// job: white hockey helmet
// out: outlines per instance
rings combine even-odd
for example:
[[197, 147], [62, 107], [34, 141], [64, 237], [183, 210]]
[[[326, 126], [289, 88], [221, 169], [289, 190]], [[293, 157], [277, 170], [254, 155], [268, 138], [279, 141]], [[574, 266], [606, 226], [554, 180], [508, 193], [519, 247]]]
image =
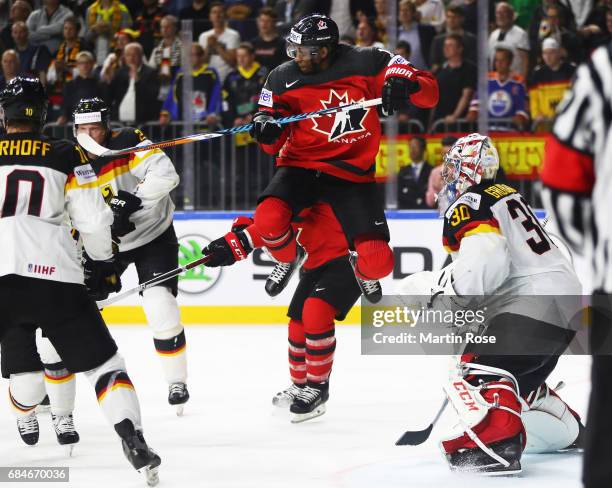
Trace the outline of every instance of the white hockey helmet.
[[470, 187], [478, 184], [483, 180], [493, 180], [499, 168], [499, 157], [491, 139], [487, 136], [476, 133], [472, 133], [456, 141], [444, 158], [442, 169], [442, 175], [445, 185], [437, 195], [438, 205], [441, 214], [462, 194]]

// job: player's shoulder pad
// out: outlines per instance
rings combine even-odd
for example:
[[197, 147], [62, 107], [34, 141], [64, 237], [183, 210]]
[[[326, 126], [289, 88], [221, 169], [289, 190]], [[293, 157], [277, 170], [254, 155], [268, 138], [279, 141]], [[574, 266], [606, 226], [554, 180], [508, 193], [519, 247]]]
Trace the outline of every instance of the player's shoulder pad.
[[123, 127], [125, 128], [113, 129], [110, 136], [108, 146], [111, 149], [117, 149], [135, 146], [148, 139], [143, 132], [139, 129], [131, 127]]
[[297, 80], [302, 80], [303, 76], [299, 70], [296, 62], [292, 60], [289, 60], [276, 67], [269, 73], [263, 89], [270, 91], [275, 95], [280, 95], [289, 89], [300, 83], [293, 83]]
[[497, 201], [483, 191], [495, 185], [486, 185], [484, 186], [476, 185], [458, 198], [446, 211], [444, 215], [443, 238], [444, 247], [449, 251], [458, 251], [462, 238], [474, 234], [488, 232], [500, 233], [499, 224], [493, 213], [491, 206]]

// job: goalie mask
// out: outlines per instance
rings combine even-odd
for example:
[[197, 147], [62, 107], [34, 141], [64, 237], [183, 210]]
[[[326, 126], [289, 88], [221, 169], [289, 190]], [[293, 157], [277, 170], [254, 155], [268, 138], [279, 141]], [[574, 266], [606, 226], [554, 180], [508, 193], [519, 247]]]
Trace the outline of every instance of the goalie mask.
[[439, 210], [442, 215], [455, 200], [472, 186], [478, 184], [483, 180], [494, 180], [499, 166], [499, 159], [498, 154], [490, 138], [477, 133], [473, 133], [456, 141], [444, 158], [442, 169], [442, 177], [445, 184], [437, 196]]

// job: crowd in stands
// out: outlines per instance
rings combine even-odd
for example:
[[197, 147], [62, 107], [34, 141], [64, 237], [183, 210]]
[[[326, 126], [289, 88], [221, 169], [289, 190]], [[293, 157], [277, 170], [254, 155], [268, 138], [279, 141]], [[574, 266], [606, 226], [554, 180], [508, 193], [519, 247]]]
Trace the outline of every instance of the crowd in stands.
[[[122, 0], [5, 0], [0, 9], [0, 48], [2, 55], [0, 86], [19, 73], [39, 77], [47, 86], [51, 103], [49, 122], [66, 123], [77, 100], [85, 96], [102, 96], [111, 106], [115, 121], [135, 123], [158, 121], [164, 124], [184, 120], [182, 88], [185, 71], [182, 67], [183, 43], [190, 41], [192, 90], [192, 119], [210, 124], [243, 124], [254, 111], [261, 86], [270, 70], [287, 60], [284, 38], [292, 24], [303, 15], [317, 11], [328, 14], [339, 24], [341, 42], [367, 47], [388, 48], [388, 29], [392, 19], [385, 0]], [[500, 129], [548, 131], [553, 113], [572, 77], [576, 64], [585, 59], [594, 48], [609, 41], [612, 28], [612, 2], [608, 0], [573, 2], [566, 0], [522, 0], [490, 2], [490, 21], [488, 43], [490, 71], [486, 104], [479, 103], [477, 84], [478, 40], [476, 0], [398, 0], [396, 12], [397, 34], [396, 52], [404, 54], [416, 67], [431, 70], [439, 81], [441, 97], [437, 108], [427, 111], [411, 108], [400, 114], [400, 122], [418, 121], [425, 131], [457, 128], [457, 122], [475, 122], [479, 110], [487, 110], [492, 126]], [[181, 21], [191, 20], [192, 40], [181, 34]]]
[[[556, 108], [571, 82], [577, 64], [585, 60], [595, 48], [610, 41], [612, 32], [612, 0], [518, 0], [489, 2], [488, 56], [489, 76], [486, 98], [477, 92], [477, 68], [479, 57], [477, 0], [398, 0], [395, 15], [388, 11], [389, 0], [0, 0], [0, 47], [2, 67], [0, 87], [18, 74], [39, 77], [47, 86], [50, 102], [48, 123], [69, 124], [72, 110], [80, 98], [98, 96], [109, 102], [114, 121], [129, 124], [157, 123], [164, 125], [188, 119], [213, 127], [248, 124], [257, 108], [258, 96], [269, 71], [287, 60], [284, 39], [293, 23], [306, 14], [320, 12], [331, 16], [339, 26], [341, 42], [366, 47], [390, 49], [389, 26], [396, 24], [395, 52], [409, 59], [416, 67], [431, 70], [439, 80], [440, 103], [431, 111], [411, 107], [399, 113], [400, 129], [410, 132], [450, 132], [474, 129], [480, 110], [487, 110], [491, 129], [536, 132], [549, 132]], [[410, 143], [411, 168], [400, 171], [399, 197], [409, 199], [411, 207], [426, 208], [430, 175], [422, 164], [425, 139], [415, 138]], [[191, 76], [191, 100], [183, 100], [184, 77]], [[184, 51], [189, 52], [190, 68], [183, 66]], [[420, 192], [407, 190], [419, 182]], [[190, 29], [185, 30], [182, 21], [190, 21]]]

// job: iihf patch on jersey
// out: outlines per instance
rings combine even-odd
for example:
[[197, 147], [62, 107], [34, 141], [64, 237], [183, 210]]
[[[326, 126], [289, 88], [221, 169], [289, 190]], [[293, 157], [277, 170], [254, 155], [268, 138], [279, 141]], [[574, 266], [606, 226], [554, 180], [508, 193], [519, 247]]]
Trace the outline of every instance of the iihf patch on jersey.
[[392, 57], [388, 64], [388, 66], [391, 66], [395, 64], [410, 64], [406, 59], [399, 55], [396, 55]]
[[258, 104], [272, 108], [273, 106], [273, 95], [272, 91], [262, 88]]
[[95, 172], [90, 164], [86, 164], [84, 165], [78, 166], [74, 168], [74, 173], [79, 184], [79, 185], [83, 185], [89, 183], [97, 181], [97, 176]]

